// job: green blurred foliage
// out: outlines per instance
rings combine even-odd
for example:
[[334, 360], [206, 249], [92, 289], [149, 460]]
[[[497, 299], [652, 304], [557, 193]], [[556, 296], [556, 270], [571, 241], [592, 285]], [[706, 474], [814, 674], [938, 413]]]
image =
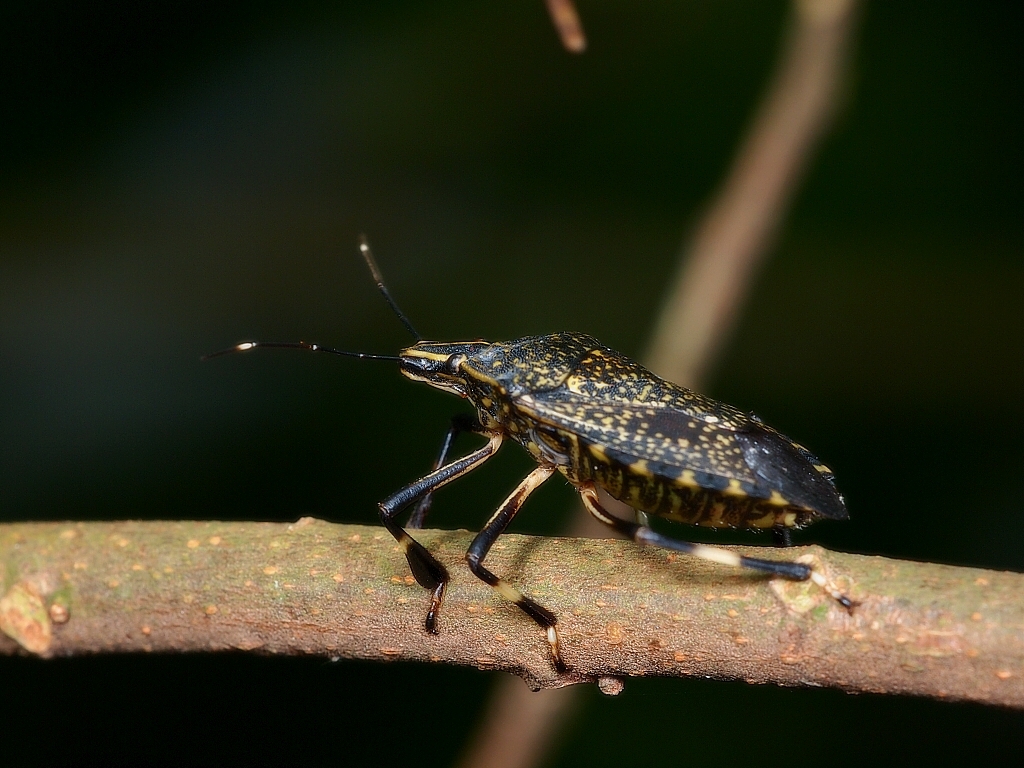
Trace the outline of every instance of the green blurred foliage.
[[[393, 352], [408, 340], [378, 298], [355, 253], [356, 235], [367, 231], [397, 297], [422, 331], [435, 338], [506, 338], [561, 329], [586, 330], [627, 354], [640, 354], [681, 243], [721, 178], [773, 66], [788, 9], [781, 3], [580, 2], [591, 48], [578, 59], [561, 51], [541, 3], [99, 3], [8, 4], [0, 16], [0, 519], [185, 517], [289, 520], [305, 514], [371, 524], [377, 500], [428, 468], [456, 402], [403, 380], [388, 365], [270, 353], [199, 364], [198, 354], [247, 338], [311, 340], [366, 351]], [[858, 551], [999, 568], [1024, 569], [1020, 422], [1024, 414], [1024, 289], [1022, 9], [1014, 3], [869, 4], [837, 124], [813, 163], [709, 392], [761, 415], [830, 462], [850, 503], [851, 523], [813, 527], [799, 539]], [[8, 695], [0, 709], [5, 728], [50, 733], [38, 714], [60, 706], [62, 738], [52, 764], [450, 764], [473, 724], [492, 678], [482, 672], [409, 666], [216, 657], [0, 661]], [[1020, 714], [972, 706], [699, 681], [631, 681], [616, 700], [588, 694], [550, 765], [791, 763], [794, 753], [846, 763], [994, 761], [1024, 748]], [[530, 464], [513, 449], [438, 497], [434, 523], [476, 528]], [[572, 507], [572, 492], [554, 482], [529, 502], [517, 530], [555, 533]]]

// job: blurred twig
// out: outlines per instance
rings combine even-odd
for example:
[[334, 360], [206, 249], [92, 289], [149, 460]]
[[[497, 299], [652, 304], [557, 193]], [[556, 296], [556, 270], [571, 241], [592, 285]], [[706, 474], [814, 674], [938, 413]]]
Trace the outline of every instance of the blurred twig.
[[778, 67], [748, 134], [738, 152], [728, 176], [682, 252], [681, 270], [668, 294], [645, 358], [649, 367], [663, 377], [692, 388], [703, 382], [734, 324], [758, 266], [769, 249], [796, 186], [833, 115], [845, 67], [854, 18], [854, 0], [797, 0], [795, 18], [789, 29]]
[[691, 675], [928, 696], [1024, 707], [1024, 575], [828, 552], [815, 547], [790, 550], [786, 555], [811, 557], [861, 603], [850, 615], [811, 584], [774, 581], [622, 541], [556, 539], [509, 535], [494, 549], [489, 565], [523, 585], [559, 615], [569, 675], [554, 671], [543, 634], [528, 618], [459, 566], [472, 536], [469, 532], [423, 531], [417, 534], [454, 574], [438, 636], [423, 631], [427, 595], [411, 578], [401, 550], [380, 527], [337, 525], [306, 518], [294, 524], [178, 521], [0, 524], [0, 628], [21, 643], [0, 634], [0, 655], [29, 650], [45, 657], [114, 652], [174, 652], [237, 649], [262, 653], [441, 662], [514, 671], [539, 688], [597, 680], [605, 691], [616, 692], [618, 675]]
[[580, 18], [572, 0], [545, 0], [550, 15], [555, 28], [566, 50], [572, 53], [581, 53], [585, 51], [587, 42]]
[[[768, 252], [792, 194], [834, 112], [844, 72], [854, 24], [856, 0], [794, 0], [794, 11], [776, 69], [759, 109], [724, 182], [681, 252], [680, 270], [668, 293], [643, 361], [662, 377], [699, 390], [732, 328], [761, 261]], [[560, 693], [557, 703], [543, 699], [546, 694], [527, 697], [515, 679], [502, 681], [462, 764], [462, 768], [529, 768], [544, 754], [573, 696]], [[578, 516], [572, 528], [573, 535], [598, 537], [608, 535], [589, 515]], [[630, 511], [619, 505], [618, 511], [625, 515]]]

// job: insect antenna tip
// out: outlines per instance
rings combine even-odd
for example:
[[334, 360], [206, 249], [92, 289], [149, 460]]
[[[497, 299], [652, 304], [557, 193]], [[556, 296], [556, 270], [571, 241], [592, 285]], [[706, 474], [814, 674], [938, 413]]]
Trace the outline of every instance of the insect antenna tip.
[[374, 258], [365, 234], [361, 234], [359, 238], [359, 247], [362, 255], [380, 292], [391, 309], [406, 329], [418, 342], [423, 337], [418, 333], [394, 300], [385, 284], [382, 274]]
[[202, 355], [199, 361], [205, 361], [210, 359], [248, 350], [254, 348], [258, 344], [255, 342], [242, 342], [231, 347]]

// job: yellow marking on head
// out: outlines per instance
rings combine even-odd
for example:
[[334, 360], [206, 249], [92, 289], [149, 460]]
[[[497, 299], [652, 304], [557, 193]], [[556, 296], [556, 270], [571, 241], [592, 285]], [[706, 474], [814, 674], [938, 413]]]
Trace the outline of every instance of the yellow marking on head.
[[783, 525], [790, 527], [794, 526], [796, 521], [796, 513], [791, 513], [784, 514], [782, 521]]
[[485, 408], [489, 408], [492, 406], [493, 402], [490, 398], [486, 397], [485, 397], [481, 399], [481, 403]]
[[447, 361], [451, 355], [440, 353], [430, 352], [420, 349], [410, 348], [401, 353], [406, 357], [424, 359], [439, 362]]
[[503, 360], [499, 359], [494, 359], [496, 360], [492, 361], [491, 368], [494, 369], [501, 367], [503, 364]]
[[739, 481], [735, 479], [730, 479], [728, 487], [722, 491], [724, 494], [732, 496], [745, 497], [748, 495], [741, 485]]
[[769, 503], [774, 505], [783, 506], [787, 506], [791, 503], [786, 499], [777, 491], [773, 490], [769, 499]]
[[639, 460], [630, 465], [629, 469], [635, 474], [647, 477], [652, 477], [653, 475], [652, 471], [648, 468], [648, 462], [645, 460]]

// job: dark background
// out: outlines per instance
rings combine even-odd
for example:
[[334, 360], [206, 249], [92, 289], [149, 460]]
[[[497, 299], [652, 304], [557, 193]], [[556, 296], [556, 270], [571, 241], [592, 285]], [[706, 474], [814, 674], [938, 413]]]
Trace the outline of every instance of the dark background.
[[[200, 364], [199, 354], [248, 338], [314, 340], [350, 349], [393, 353], [409, 339], [374, 291], [354, 248], [358, 232], [368, 232], [394, 293], [422, 332], [437, 339], [506, 338], [563, 329], [585, 330], [627, 354], [640, 355], [683, 238], [722, 177], [774, 63], [788, 10], [782, 2], [579, 2], [591, 49], [581, 58], [562, 51], [541, 3], [95, 2], [7, 3], [0, 13], [0, 514], [3, 520], [145, 518], [294, 519], [302, 515], [373, 524], [376, 501], [428, 468], [456, 401], [402, 379], [390, 365], [272, 352]], [[811, 528], [798, 539], [854, 551], [1001, 569], [1023, 570], [1024, 283], [1022, 5], [932, 2], [867, 5], [839, 120], [813, 164], [708, 392], [760, 416], [810, 447], [835, 469], [853, 520]], [[3, 763], [86, 765], [450, 764], [471, 731], [494, 676], [473, 670], [408, 665], [214, 656], [0, 660]], [[986, 763], [1023, 752], [1024, 715], [971, 705], [691, 680], [631, 680], [617, 699], [587, 692], [549, 765], [865, 763]], [[437, 498], [434, 523], [477, 528], [530, 463], [511, 449]], [[552, 483], [530, 500], [516, 530], [555, 533], [573, 508], [571, 491]]]

